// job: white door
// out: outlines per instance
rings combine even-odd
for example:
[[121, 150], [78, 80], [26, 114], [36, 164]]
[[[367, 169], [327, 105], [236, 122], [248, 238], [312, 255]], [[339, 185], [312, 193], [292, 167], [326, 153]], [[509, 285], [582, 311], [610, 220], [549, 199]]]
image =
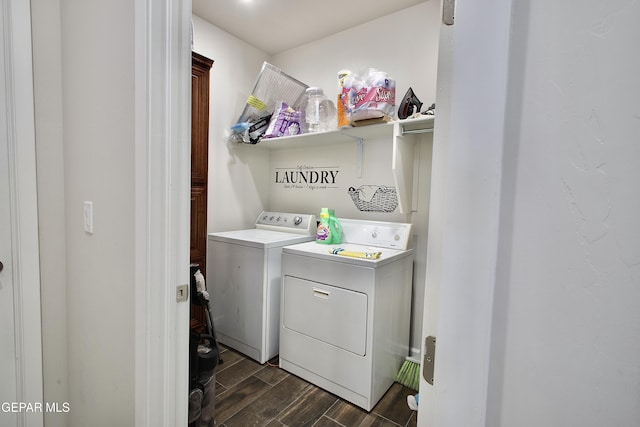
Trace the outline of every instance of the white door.
[[492, 0], [480, 3], [443, 0], [443, 11], [455, 4], [455, 25], [442, 24], [439, 45], [437, 106], [435, 123], [424, 317], [423, 322], [423, 353], [425, 336], [436, 336], [434, 385], [429, 384], [421, 377], [418, 422], [420, 427], [445, 426], [486, 426], [489, 368], [493, 315], [493, 302], [497, 256], [501, 173], [511, 0]]
[[44, 403], [42, 397], [42, 363], [40, 309], [39, 257], [38, 252], [33, 91], [31, 59], [30, 11], [28, 2], [13, 0], [3, 0], [0, 4], [0, 20], [3, 24], [0, 33], [0, 259], [2, 265], [0, 272], [0, 405], [0, 426], [43, 426]]
[[[439, 39], [437, 85], [437, 96], [436, 103], [438, 110], [433, 139], [431, 191], [429, 206], [429, 226], [427, 248], [427, 271], [426, 269], [421, 349], [421, 355], [426, 355], [425, 341], [426, 337], [438, 337], [438, 331], [439, 295], [443, 271], [443, 258], [442, 253], [445, 216], [446, 182], [447, 159], [450, 123], [451, 84], [453, 64], [452, 58], [453, 54], [452, 47], [454, 26], [444, 24], [441, 20], [441, 26]], [[418, 425], [422, 427], [431, 427], [435, 426], [437, 387], [429, 384], [421, 371], [420, 382], [420, 394], [418, 418]]]

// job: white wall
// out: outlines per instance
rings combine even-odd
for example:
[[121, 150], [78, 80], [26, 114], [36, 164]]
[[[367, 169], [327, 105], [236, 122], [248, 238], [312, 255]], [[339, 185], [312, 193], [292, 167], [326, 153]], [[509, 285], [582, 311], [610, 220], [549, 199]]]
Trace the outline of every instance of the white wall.
[[355, 72], [365, 71], [370, 67], [387, 72], [396, 82], [396, 103], [400, 101], [410, 86], [424, 104], [423, 111], [435, 101], [436, 85], [437, 52], [439, 32], [439, 2], [431, 0], [308, 44], [275, 55], [269, 60], [284, 71], [310, 86], [320, 86], [332, 100], [337, 93], [338, 87], [337, 73], [343, 69], [349, 69]]
[[253, 227], [259, 213], [267, 208], [268, 200], [268, 184], [264, 177], [267, 173], [268, 159], [255, 150], [253, 146], [231, 143], [227, 141], [230, 126], [236, 122], [253, 87], [264, 61], [269, 58], [265, 53], [245, 43], [194, 15], [193, 17], [194, 41], [193, 50], [215, 61], [210, 73], [211, 84], [210, 101], [208, 208], [208, 228], [209, 232]]
[[[281, 69], [310, 86], [320, 86], [332, 100], [338, 93], [337, 72], [342, 69], [349, 69], [355, 72], [364, 72], [370, 67], [387, 72], [396, 82], [396, 106], [410, 86], [423, 103], [422, 112], [435, 101], [438, 45], [440, 24], [439, 1], [429, 1], [397, 12], [328, 37], [273, 56], [270, 61]], [[342, 185], [329, 196], [303, 191], [285, 201], [282, 195], [282, 188], [273, 181], [273, 169], [271, 173], [271, 194], [275, 204], [270, 207], [275, 210], [317, 209], [322, 205], [334, 207], [338, 216], [375, 220], [409, 222], [413, 223], [416, 236], [412, 317], [411, 348], [420, 352], [425, 280], [427, 229], [428, 225], [431, 164], [431, 136], [421, 136], [419, 156], [418, 211], [412, 214], [386, 213], [364, 213], [357, 210], [345, 191], [351, 186], [357, 188], [361, 185], [377, 185], [394, 186], [391, 174], [391, 141], [380, 144], [365, 144], [363, 155], [364, 160], [362, 177], [356, 177], [353, 167], [356, 162], [355, 144], [340, 150], [333, 148], [329, 150], [315, 149], [306, 154], [277, 152], [272, 153], [272, 167], [311, 164], [324, 160], [344, 165]]]
[[[34, 25], [37, 139], [43, 273], [43, 330], [45, 370], [45, 401], [70, 402], [68, 419], [49, 416], [46, 425], [134, 425], [134, 312], [133, 308], [134, 280], [134, 174], [134, 61], [133, 4], [127, 1], [87, 2], [64, 0], [59, 6], [46, 2], [34, 2]], [[83, 227], [83, 204], [84, 200], [93, 201], [95, 234], [85, 234]]]
[[640, 226], [640, 146], [637, 139], [640, 132], [640, 60], [637, 54], [639, 3], [618, 1], [604, 2], [592, 0], [584, 2], [514, 1], [504, 160], [500, 247], [494, 319], [492, 371], [487, 425], [518, 426], [640, 426]]
[[[437, 1], [429, 1], [311, 43], [277, 54], [270, 58], [270, 62], [308, 85], [323, 87], [326, 95], [335, 102], [338, 91], [337, 72], [342, 69], [350, 69], [356, 72], [364, 72], [370, 67], [385, 71], [396, 80], [396, 105], [398, 105], [407, 89], [412, 87], [424, 104], [423, 111], [435, 100], [435, 92], [439, 20], [438, 16], [439, 6]], [[357, 177], [355, 168], [357, 163], [356, 143], [343, 146], [332, 146], [330, 150], [319, 148], [306, 148], [292, 152], [278, 150], [271, 153], [270, 202], [275, 210], [282, 209], [290, 211], [309, 210], [313, 213], [319, 212], [319, 207], [329, 204], [335, 208], [338, 216], [376, 220], [411, 222], [413, 217], [407, 213], [364, 213], [357, 210], [347, 193], [349, 186], [357, 188], [361, 185], [379, 185], [394, 186], [391, 170], [391, 140], [387, 139], [383, 141], [369, 141], [364, 145], [362, 177]], [[319, 192], [299, 191], [288, 195], [274, 179], [274, 168], [301, 164], [315, 164], [323, 163], [343, 165], [340, 172], [341, 186], [330, 195]], [[399, 42], [403, 27], [416, 29], [413, 34], [419, 34], [419, 41]], [[426, 156], [425, 161], [420, 164], [421, 175], [428, 177], [430, 173], [430, 156]], [[421, 205], [422, 220], [426, 224], [428, 205]], [[423, 140], [426, 154], [430, 154], [430, 136]], [[428, 192], [428, 181], [420, 193]]]
[[[346, 192], [349, 186], [372, 185], [393, 186], [391, 171], [391, 141], [365, 145], [363, 177], [355, 178], [356, 155], [353, 146], [333, 150], [311, 149], [270, 152], [258, 146], [230, 145], [226, 142], [226, 133], [230, 125], [235, 123], [252, 88], [263, 61], [268, 61], [293, 77], [309, 85], [320, 85], [332, 99], [337, 95], [337, 72], [345, 68], [360, 72], [372, 67], [385, 71], [396, 80], [396, 104], [411, 86], [424, 104], [423, 111], [435, 100], [439, 18], [439, 2], [429, 1], [300, 47], [269, 57], [194, 15], [194, 50], [214, 60], [211, 76], [211, 118], [209, 168], [209, 231], [251, 227], [261, 209], [318, 214], [321, 205], [336, 208], [338, 216], [376, 220], [412, 222], [417, 237], [412, 337], [412, 347], [419, 349], [423, 302], [431, 152], [430, 136], [424, 137], [420, 151], [419, 210], [413, 214], [385, 213], [362, 213], [357, 210]], [[325, 161], [339, 162], [343, 179], [338, 190], [321, 192], [301, 192], [288, 196], [284, 195], [282, 187], [274, 182], [274, 171], [276, 167]]]
[[[69, 404], [68, 414], [45, 413], [46, 426], [126, 426], [182, 422], [187, 416], [187, 333], [179, 334], [175, 324], [187, 324], [188, 304], [171, 304], [176, 283], [186, 283], [188, 258], [188, 177], [183, 166], [188, 165], [189, 116], [188, 105], [188, 47], [187, 43], [190, 2], [170, 2], [160, 15], [148, 9], [144, 1], [32, 1], [38, 195], [42, 276], [44, 399], [48, 403]], [[83, 201], [94, 202], [94, 234], [85, 233], [83, 225]], [[173, 17], [171, 34], [164, 34], [165, 12]], [[159, 63], [167, 67], [146, 69]], [[148, 130], [147, 123], [161, 124]], [[170, 174], [171, 186], [163, 185]], [[164, 50], [169, 39], [173, 49]]]

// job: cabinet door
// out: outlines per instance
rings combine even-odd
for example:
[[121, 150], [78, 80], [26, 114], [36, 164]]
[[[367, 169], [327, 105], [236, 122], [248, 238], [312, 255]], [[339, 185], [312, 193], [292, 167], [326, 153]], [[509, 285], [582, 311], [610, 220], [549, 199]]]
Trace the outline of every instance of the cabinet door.
[[[192, 92], [191, 131], [191, 201], [190, 224], [190, 264], [197, 264], [206, 279], [207, 217], [207, 197], [209, 115], [210, 70], [213, 61], [192, 51]], [[202, 332], [206, 322], [205, 313], [202, 306], [191, 305], [191, 317], [196, 320]]]
[[[190, 240], [190, 263], [199, 265], [204, 275], [206, 270], [207, 230], [207, 200], [206, 187], [200, 186], [192, 186], [191, 191], [191, 217]], [[201, 236], [205, 236], [204, 240]]]
[[210, 69], [214, 61], [192, 52], [192, 120], [191, 143], [191, 233], [190, 242], [190, 263], [199, 265], [200, 269], [206, 278], [207, 217], [207, 196], [209, 120]]

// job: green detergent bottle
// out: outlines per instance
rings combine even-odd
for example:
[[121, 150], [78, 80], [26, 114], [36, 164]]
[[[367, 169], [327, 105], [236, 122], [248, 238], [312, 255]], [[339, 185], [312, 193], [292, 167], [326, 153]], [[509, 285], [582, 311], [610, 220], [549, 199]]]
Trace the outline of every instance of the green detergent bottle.
[[335, 216], [335, 209], [328, 209], [329, 217], [329, 226], [330, 230], [331, 244], [342, 244], [342, 229], [341, 225], [339, 221]]
[[330, 216], [328, 208], [321, 208], [320, 217], [320, 222], [317, 229], [316, 236], [316, 242], [322, 244], [332, 244], [332, 236], [330, 222]]

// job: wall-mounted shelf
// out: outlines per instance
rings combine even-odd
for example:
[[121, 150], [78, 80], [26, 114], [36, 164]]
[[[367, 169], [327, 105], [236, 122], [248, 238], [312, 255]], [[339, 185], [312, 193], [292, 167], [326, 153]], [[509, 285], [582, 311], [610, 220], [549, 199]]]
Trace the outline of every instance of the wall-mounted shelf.
[[267, 139], [263, 139], [254, 146], [273, 150], [297, 148], [318, 144], [342, 143], [361, 139], [364, 141], [372, 139], [381, 139], [388, 138], [390, 141], [393, 137], [395, 128], [400, 129], [400, 134], [433, 132], [434, 116], [424, 116], [418, 118], [364, 126], [354, 127], [346, 127], [331, 131]]
[[365, 140], [383, 138], [387, 137], [391, 139], [393, 126], [389, 123], [384, 123], [366, 126], [342, 128], [326, 132], [311, 133], [292, 136], [273, 138], [267, 139], [263, 139], [255, 146], [276, 150], [306, 147], [317, 144], [338, 144], [353, 141], [359, 139]]
[[366, 140], [385, 139], [392, 143], [392, 161], [391, 167], [398, 198], [398, 206], [401, 213], [408, 213], [416, 209], [416, 196], [413, 184], [417, 179], [416, 175], [419, 169], [416, 167], [415, 144], [418, 134], [432, 133], [435, 120], [434, 116], [423, 116], [418, 118], [364, 126], [342, 128], [327, 132], [314, 133], [268, 139], [261, 140], [255, 147], [272, 150], [294, 149], [315, 146], [333, 144], [342, 144], [356, 141], [358, 145], [357, 176], [361, 176], [362, 160], [362, 147]]

